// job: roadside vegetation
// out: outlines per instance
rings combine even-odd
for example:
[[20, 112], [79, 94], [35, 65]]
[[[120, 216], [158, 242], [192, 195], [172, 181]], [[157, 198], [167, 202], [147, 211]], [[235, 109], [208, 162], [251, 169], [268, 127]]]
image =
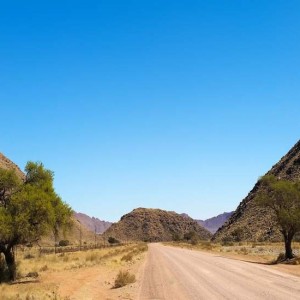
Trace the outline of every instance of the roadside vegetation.
[[282, 260], [289, 260], [295, 258], [292, 248], [292, 242], [295, 236], [300, 230], [300, 182], [293, 182], [288, 180], [278, 179], [272, 175], [266, 175], [259, 180], [263, 188], [260, 193], [256, 196], [255, 200], [258, 205], [270, 209], [273, 213], [273, 217], [276, 222], [277, 223], [284, 240], [285, 251]]
[[55, 254], [43, 254], [38, 247], [25, 248], [17, 250], [16, 263], [18, 267], [17, 279], [13, 285], [9, 284], [0, 284], [0, 291], [1, 299], [26, 299], [36, 300], [45, 299], [52, 299], [61, 300], [70, 299], [72, 292], [71, 283], [75, 291], [79, 287], [73, 275], [86, 276], [93, 281], [93, 277], [89, 278], [90, 274], [97, 274], [101, 279], [107, 293], [114, 287], [122, 287], [135, 281], [135, 274], [136, 270], [135, 265], [139, 264], [143, 258], [143, 254], [147, 249], [147, 245], [143, 243], [136, 243], [134, 244], [108, 246], [104, 248], [85, 251], [70, 252]]
[[15, 257], [15, 247], [18, 245], [24, 245], [28, 243], [37, 242], [42, 235], [51, 232], [56, 237], [60, 229], [66, 230], [70, 224], [70, 220], [72, 213], [71, 208], [65, 203], [61, 199], [56, 193], [53, 186], [53, 172], [44, 168], [43, 164], [40, 163], [28, 162], [25, 169], [26, 175], [21, 179], [14, 170], [0, 169], [0, 281], [15, 281], [18, 272]]
[[116, 280], [115, 278], [114, 288], [119, 288], [135, 282], [136, 281], [135, 276], [136, 275], [132, 274], [128, 271], [124, 271], [120, 270], [118, 274]]
[[[198, 240], [197, 242], [185, 241], [176, 241], [164, 243], [166, 245], [184, 248], [194, 250], [204, 251], [214, 253], [222, 254], [222, 256], [226, 256], [243, 260], [262, 263], [271, 264], [275, 264], [281, 262], [285, 259], [284, 247], [283, 243], [277, 242], [229, 242], [225, 241], [220, 243], [215, 242], [205, 241]], [[300, 242], [293, 242], [292, 245], [294, 250], [295, 258], [291, 260], [284, 262], [289, 264], [300, 265]]]

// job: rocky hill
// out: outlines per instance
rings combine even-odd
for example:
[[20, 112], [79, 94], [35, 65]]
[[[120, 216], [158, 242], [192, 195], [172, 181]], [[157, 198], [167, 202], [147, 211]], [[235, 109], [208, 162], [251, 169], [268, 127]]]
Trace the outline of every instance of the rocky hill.
[[158, 209], [138, 208], [123, 216], [119, 222], [115, 223], [104, 233], [106, 237], [110, 236], [123, 241], [147, 241], [151, 242], [162, 241], [171, 241], [176, 236], [183, 237], [184, 234], [193, 231], [202, 239], [208, 239], [211, 237], [211, 233], [199, 225], [197, 222], [190, 218], [182, 216], [174, 212], [170, 212]]
[[82, 224], [91, 231], [94, 232], [96, 231], [97, 234], [101, 234], [109, 228], [112, 224], [111, 222], [103, 221], [97, 218], [88, 216], [88, 215], [81, 213], [74, 212], [74, 217], [75, 219], [80, 221], [81, 225]]
[[[247, 240], [258, 241], [269, 240], [277, 241], [282, 239], [278, 229], [272, 218], [272, 213], [267, 209], [257, 207], [253, 200], [261, 188], [259, 182], [257, 182], [254, 187], [246, 197], [239, 205], [236, 210], [224, 225], [217, 231], [213, 237], [213, 240], [219, 241], [224, 239], [229, 240]], [[300, 179], [300, 141], [298, 141], [296, 145], [276, 164], [271, 169], [267, 174], [271, 174], [282, 179], [292, 180], [292, 181]]]

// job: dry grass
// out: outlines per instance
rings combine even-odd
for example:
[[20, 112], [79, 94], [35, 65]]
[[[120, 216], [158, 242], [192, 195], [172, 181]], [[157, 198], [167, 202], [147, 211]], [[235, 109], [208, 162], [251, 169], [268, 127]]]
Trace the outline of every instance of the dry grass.
[[135, 276], [134, 274], [131, 274], [127, 271], [119, 271], [119, 272], [116, 279], [115, 278], [114, 288], [119, 288], [124, 286], [128, 284], [134, 283], [136, 281]]
[[[168, 245], [196, 250], [206, 251], [214, 253], [220, 253], [224, 256], [255, 262], [266, 263], [271, 263], [277, 259], [278, 255], [284, 251], [284, 243], [258, 242], [238, 242], [228, 244], [220, 243], [214, 243], [206, 241], [201, 241], [196, 245], [192, 245], [188, 243], [182, 242], [176, 242], [164, 243]], [[295, 255], [300, 256], [300, 242], [293, 242], [293, 250]]]
[[[76, 270], [84, 271], [92, 268], [98, 266], [110, 272], [116, 272], [121, 267], [125, 267], [129, 264], [133, 264], [135, 260], [139, 260], [142, 252], [147, 250], [147, 245], [141, 244], [130, 244], [128, 245], [117, 246], [99, 249], [69, 253], [56, 254], [43, 254], [41, 255], [38, 248], [24, 249], [26, 250], [17, 252], [17, 260], [19, 284], [10, 285], [8, 284], [0, 284], [0, 299], [15, 299], [19, 300], [52, 299], [63, 300], [68, 298], [60, 296], [58, 285], [51, 279], [54, 277], [65, 276], [59, 274], [70, 274]], [[26, 277], [29, 273], [38, 275], [38, 278], [30, 278]], [[131, 257], [130, 261], [122, 260], [124, 256]], [[59, 285], [64, 284], [64, 279], [59, 281]], [[70, 281], [73, 278], [64, 278]]]

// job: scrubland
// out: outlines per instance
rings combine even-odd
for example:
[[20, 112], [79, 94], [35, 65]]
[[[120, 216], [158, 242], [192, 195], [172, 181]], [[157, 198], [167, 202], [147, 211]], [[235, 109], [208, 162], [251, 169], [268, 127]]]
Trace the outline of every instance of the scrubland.
[[[1, 299], [5, 300], [16, 299], [36, 300], [45, 299], [104, 299], [133, 299], [137, 289], [137, 283], [135, 283], [135, 277], [139, 277], [138, 271], [147, 249], [147, 245], [143, 243], [131, 244], [84, 251], [70, 252], [55, 254], [41, 254], [38, 248], [26, 248], [22, 251], [17, 251], [18, 280], [12, 284], [0, 284], [0, 291]], [[120, 274], [127, 275], [121, 278], [121, 284], [119, 276]], [[116, 282], [117, 277], [119, 278], [119, 282]], [[120, 290], [115, 287], [122, 287]]]

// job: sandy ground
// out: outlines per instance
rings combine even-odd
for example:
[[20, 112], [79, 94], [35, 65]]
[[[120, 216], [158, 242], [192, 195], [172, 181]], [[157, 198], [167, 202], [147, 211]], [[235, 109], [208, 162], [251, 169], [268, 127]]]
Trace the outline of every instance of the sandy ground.
[[148, 251], [146, 264], [142, 270], [142, 280], [137, 300], [138, 299], [144, 300], [149, 299], [181, 300], [190, 299], [255, 299], [300, 299], [300, 278], [277, 270], [272, 266], [241, 261], [223, 257], [220, 255], [165, 246], [158, 244], [151, 244]]
[[76, 300], [93, 300], [100, 299], [98, 300], [121, 299], [137, 299], [137, 294], [139, 287], [139, 268], [141, 261], [130, 266], [123, 267], [124, 270], [129, 270], [131, 274], [136, 274], [137, 278], [137, 282], [119, 289], [113, 289], [114, 280], [117, 272], [120, 268], [109, 266], [98, 266], [77, 270], [73, 270], [55, 273], [49, 273], [42, 279], [49, 284], [53, 284], [58, 287], [57, 291], [61, 298]]
[[[50, 300], [95, 300], [138, 299], [138, 293], [140, 289], [140, 282], [142, 266], [145, 262], [145, 252], [134, 255], [132, 260], [127, 262], [121, 260], [123, 253], [99, 261], [92, 265], [89, 265], [84, 258], [95, 252], [84, 252], [80, 253], [69, 254], [70, 258], [67, 262], [63, 262], [64, 257], [44, 257], [42, 262], [47, 259], [47, 263], [50, 269], [44, 272], [39, 272], [39, 278], [26, 281], [26, 277], [22, 281], [13, 285], [5, 284], [0, 285], [0, 300], [41, 300], [45, 299]], [[113, 288], [115, 279], [120, 270], [126, 270], [136, 276], [136, 282], [117, 289]], [[127, 254], [130, 250], [130, 245], [124, 247], [100, 250], [99, 254], [103, 254], [117, 250], [128, 249]], [[26, 260], [26, 268], [30, 267], [31, 262], [32, 268], [36, 268], [37, 261]], [[75, 260], [77, 255], [81, 260]], [[51, 260], [55, 261], [52, 267]], [[73, 267], [78, 265], [80, 267]]]

